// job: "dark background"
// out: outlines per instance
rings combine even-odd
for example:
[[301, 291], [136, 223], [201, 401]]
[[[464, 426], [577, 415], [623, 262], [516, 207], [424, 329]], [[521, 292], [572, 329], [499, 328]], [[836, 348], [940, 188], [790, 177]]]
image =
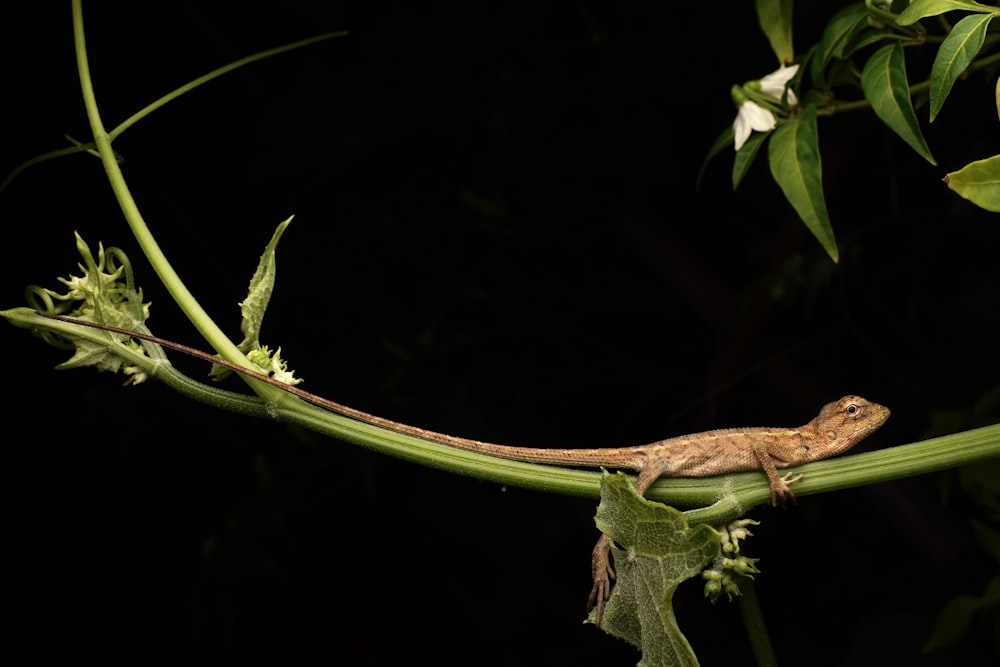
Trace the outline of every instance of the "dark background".
[[[867, 113], [820, 119], [824, 180], [842, 260], [834, 266], [787, 205], [761, 161], [734, 195], [729, 150], [710, 164], [699, 192], [694, 181], [709, 146], [734, 117], [729, 86], [770, 72], [776, 65], [749, 3], [534, 2], [212, 3], [177, 2], [85, 7], [91, 68], [107, 127], [201, 73], [260, 50], [329, 30], [348, 29], [351, 36], [253, 65], [187, 95], [134, 127], [116, 142], [130, 187], [165, 252], [209, 313], [237, 338], [240, 302], [261, 250], [279, 221], [297, 215], [280, 246], [278, 283], [264, 331], [315, 393], [394, 419], [477, 439], [542, 447], [630, 445], [721, 426], [802, 424], [827, 401], [854, 392], [892, 407], [893, 417], [861, 450], [891, 446], [998, 421], [996, 410], [970, 414], [1000, 377], [1000, 219], [957, 198], [940, 182], [944, 173], [999, 151], [993, 84], [979, 74], [959, 83], [926, 137], [940, 165], [929, 166]], [[595, 501], [543, 495], [422, 468], [285, 426], [219, 413], [152, 383], [128, 389], [110, 375], [52, 370], [66, 355], [5, 324], [6, 609], [10, 650], [32, 656], [310, 656], [337, 664], [633, 664], [638, 652], [584, 624]], [[919, 656], [937, 613], [956, 594], [980, 595], [997, 565], [977, 544], [968, 519], [981, 513], [955, 471], [802, 499], [786, 511], [758, 508], [749, 554], [761, 557], [758, 591], [782, 665], [988, 664], [990, 633], [985, 623], [951, 652]], [[94, 157], [78, 155], [29, 169], [0, 198], [5, 247], [0, 307], [21, 306], [23, 287], [76, 271], [72, 231], [127, 251], [152, 309], [151, 327], [158, 335], [204, 347], [141, 258]], [[6, 130], [0, 170], [89, 134], [75, 74], [69, 3], [38, 3], [1, 16]], [[688, 582], [676, 596], [679, 622], [705, 666], [751, 660], [736, 605], [703, 603], [700, 582]], [[830, 11], [823, 2], [797, 3], [797, 46], [813, 44]], [[200, 378], [205, 365], [178, 358], [176, 363]]]

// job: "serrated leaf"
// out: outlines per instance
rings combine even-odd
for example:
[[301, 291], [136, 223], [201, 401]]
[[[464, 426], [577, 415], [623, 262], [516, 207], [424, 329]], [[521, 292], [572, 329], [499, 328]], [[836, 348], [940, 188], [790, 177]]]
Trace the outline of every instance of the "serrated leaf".
[[937, 165], [922, 134], [909, 93], [909, 86], [906, 73], [903, 47], [899, 42], [883, 47], [874, 53], [866, 63], [861, 76], [861, 83], [865, 96], [871, 105], [877, 116], [919, 154], [932, 164]]
[[849, 54], [848, 50], [854, 37], [867, 26], [868, 13], [863, 3], [854, 3], [837, 12], [828, 23], [811, 62], [811, 76], [814, 81], [821, 81], [823, 72], [833, 58], [842, 58]]
[[741, 148], [736, 154], [733, 165], [732, 178], [733, 190], [735, 191], [754, 161], [760, 149], [771, 132], [752, 132], [750, 136]]
[[771, 173], [787, 199], [832, 259], [837, 263], [839, 254], [826, 206], [822, 186], [822, 173], [818, 142], [815, 105], [809, 104], [800, 116], [780, 124], [772, 134], [768, 148]]
[[772, 49], [781, 64], [788, 65], [792, 63], [795, 57], [792, 35], [792, 0], [756, 0], [756, 8], [759, 25], [768, 39]]
[[697, 658], [678, 626], [672, 607], [672, 596], [680, 583], [699, 574], [718, 553], [720, 543], [717, 533], [707, 525], [701, 524], [690, 528], [682, 512], [641, 497], [625, 475], [605, 473], [602, 480], [602, 494], [595, 521], [599, 529], [610, 537], [619, 546], [612, 549], [617, 576], [611, 595], [605, 607], [601, 626], [603, 630], [632, 644], [643, 652], [641, 666], [698, 666]]
[[987, 28], [992, 17], [987, 14], [977, 14], [965, 17], [956, 24], [940, 46], [932, 67], [930, 81], [930, 121], [932, 122], [938, 114], [956, 79], [962, 74], [978, 53], [984, 42]]
[[[247, 297], [239, 304], [242, 316], [241, 329], [245, 337], [237, 347], [245, 354], [260, 348], [259, 336], [263, 318], [272, 293], [276, 274], [276, 248], [283, 233], [292, 220], [292, 216], [279, 224], [261, 256], [257, 267], [249, 284]], [[220, 380], [229, 375], [232, 370], [219, 365], [214, 365], [208, 374], [214, 379]]]
[[67, 370], [91, 366], [96, 368], [100, 371], [108, 371], [116, 374], [121, 370], [124, 364], [123, 358], [115, 352], [111, 344], [100, 344], [84, 339], [74, 339], [75, 351], [71, 358], [55, 366], [59, 370]]
[[[273, 289], [276, 272], [276, 249], [281, 236], [291, 221], [291, 217], [279, 224], [261, 256], [256, 270], [249, 285], [247, 297], [239, 304], [243, 318], [241, 328], [245, 336], [244, 343], [252, 341], [252, 349], [259, 345], [259, 339], [260, 327]], [[245, 352], [250, 350], [241, 350]]]
[[983, 209], [995, 212], [1000, 212], [1000, 154], [986, 159], [973, 162], [957, 171], [947, 174], [945, 180], [949, 188]]
[[911, 25], [924, 18], [936, 16], [946, 12], [955, 10], [988, 11], [995, 9], [978, 3], [966, 0], [916, 0], [896, 16], [896, 24], [902, 26]]

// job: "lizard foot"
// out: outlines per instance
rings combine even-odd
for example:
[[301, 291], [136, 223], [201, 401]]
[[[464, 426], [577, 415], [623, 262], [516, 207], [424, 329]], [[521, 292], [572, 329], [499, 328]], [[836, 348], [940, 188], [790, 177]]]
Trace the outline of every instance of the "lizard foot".
[[610, 540], [606, 535], [602, 535], [596, 546], [592, 555], [592, 574], [594, 583], [588, 599], [587, 607], [588, 611], [596, 606], [595, 621], [595, 627], [600, 627], [604, 604], [609, 598], [613, 580], [617, 577], [610, 563]]
[[777, 484], [772, 485], [771, 492], [771, 506], [785, 505], [786, 500], [790, 500], [793, 505], [797, 503], [795, 495], [789, 486], [799, 481], [803, 478], [802, 474], [795, 475], [792, 473], [788, 473], [776, 480]]

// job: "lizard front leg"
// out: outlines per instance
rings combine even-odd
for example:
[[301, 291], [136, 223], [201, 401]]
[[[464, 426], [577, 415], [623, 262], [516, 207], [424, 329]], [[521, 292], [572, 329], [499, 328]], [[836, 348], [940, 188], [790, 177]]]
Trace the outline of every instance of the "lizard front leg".
[[784, 505], [787, 499], [791, 500], [793, 504], [797, 501], [789, 485], [799, 482], [803, 477], [802, 473], [797, 476], [787, 472], [783, 477], [778, 473], [773, 460], [767, 450], [767, 446], [754, 442], [751, 447], [763, 471], [768, 478], [770, 490], [770, 502], [771, 506]]

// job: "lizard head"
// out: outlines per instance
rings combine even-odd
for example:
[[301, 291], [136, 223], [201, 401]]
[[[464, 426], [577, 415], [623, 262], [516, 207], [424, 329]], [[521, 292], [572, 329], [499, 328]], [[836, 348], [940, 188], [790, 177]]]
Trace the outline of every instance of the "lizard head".
[[849, 395], [824, 406], [811, 424], [815, 428], [816, 444], [810, 451], [810, 459], [815, 460], [830, 457], [846, 451], [873, 433], [885, 423], [890, 414], [889, 408], [854, 395]]

